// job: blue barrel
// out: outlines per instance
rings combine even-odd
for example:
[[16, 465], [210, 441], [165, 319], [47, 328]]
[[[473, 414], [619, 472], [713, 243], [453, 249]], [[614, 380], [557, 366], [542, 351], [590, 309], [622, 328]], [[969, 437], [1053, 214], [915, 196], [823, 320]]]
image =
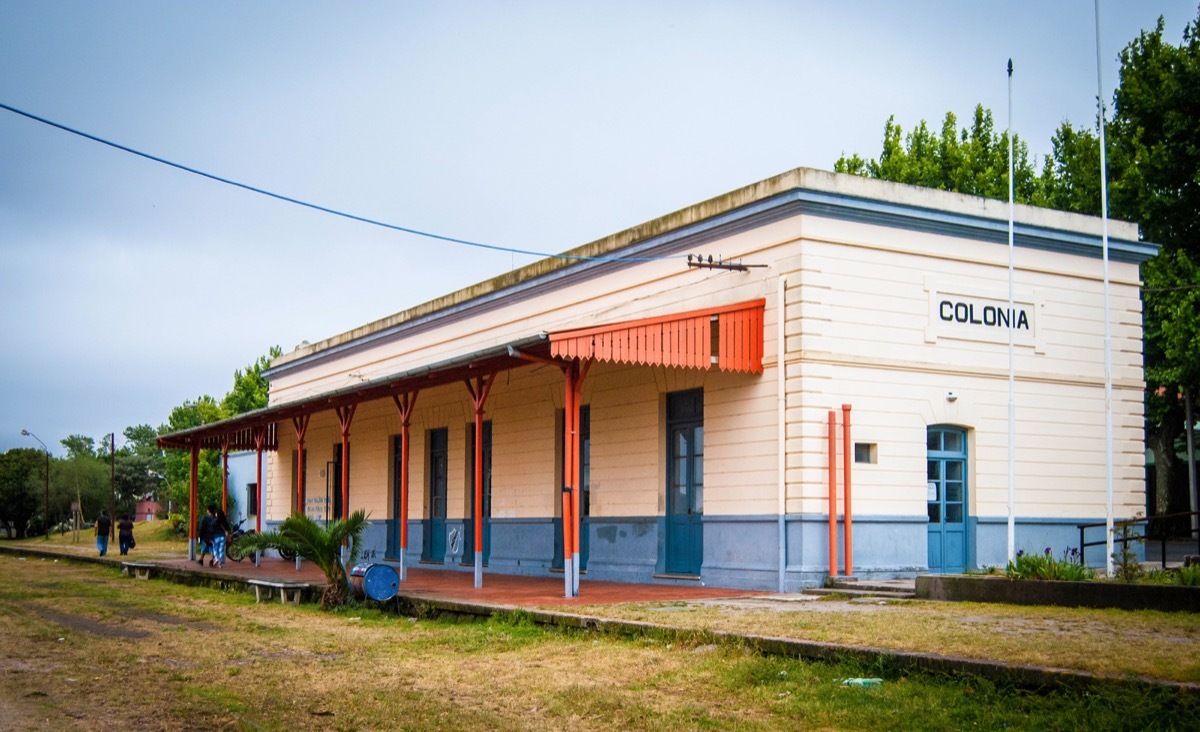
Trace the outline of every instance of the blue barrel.
[[364, 562], [355, 565], [350, 572], [350, 582], [355, 594], [358, 599], [368, 598], [379, 602], [383, 602], [391, 599], [397, 594], [399, 587], [399, 578], [394, 568], [385, 564]]

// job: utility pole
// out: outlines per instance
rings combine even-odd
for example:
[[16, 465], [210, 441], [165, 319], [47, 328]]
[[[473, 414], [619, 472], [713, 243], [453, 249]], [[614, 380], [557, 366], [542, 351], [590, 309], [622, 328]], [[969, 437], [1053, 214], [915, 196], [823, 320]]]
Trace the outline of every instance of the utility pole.
[[117, 520], [115, 510], [115, 433], [110, 433], [110, 515], [111, 519], [110, 530], [110, 538], [115, 540], [116, 536], [116, 528]]

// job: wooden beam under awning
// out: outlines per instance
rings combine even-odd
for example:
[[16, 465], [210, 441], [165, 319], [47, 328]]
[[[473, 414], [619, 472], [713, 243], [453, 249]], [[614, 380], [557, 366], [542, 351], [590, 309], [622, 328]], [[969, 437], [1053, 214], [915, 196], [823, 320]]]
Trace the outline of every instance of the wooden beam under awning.
[[190, 448], [196, 444], [203, 449], [219, 449], [227, 438], [230, 450], [256, 450], [260, 443], [254, 442], [255, 430], [266, 428], [267, 434], [263, 449], [274, 452], [279, 449], [278, 423], [363, 402], [389, 398], [395, 394], [455, 383], [486, 373], [494, 373], [526, 365], [525, 360], [511, 354], [515, 349], [548, 355], [548, 346], [545, 334], [539, 334], [427, 366], [417, 368], [310, 397], [260, 409], [233, 418], [159, 436], [156, 443], [162, 448]]

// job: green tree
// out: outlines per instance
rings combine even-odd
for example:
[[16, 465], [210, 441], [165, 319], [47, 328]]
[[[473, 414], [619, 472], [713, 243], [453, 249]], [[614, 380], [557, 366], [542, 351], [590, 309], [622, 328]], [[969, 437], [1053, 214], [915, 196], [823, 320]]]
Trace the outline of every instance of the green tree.
[[1144, 31], [1120, 52], [1120, 83], [1114, 95], [1114, 116], [1108, 129], [1112, 152], [1111, 193], [1113, 215], [1139, 222], [1143, 236], [1163, 246], [1161, 253], [1143, 268], [1147, 401], [1149, 444], [1155, 453], [1157, 470], [1156, 503], [1159, 512], [1191, 510], [1187, 494], [1170, 492], [1171, 473], [1183, 431], [1193, 425], [1195, 416], [1187, 414], [1200, 390], [1200, 188], [1200, 10], [1197, 17], [1185, 27], [1182, 44], [1177, 47], [1163, 40], [1163, 21], [1161, 17], [1153, 31]]
[[47, 466], [45, 452], [32, 448], [14, 448], [0, 455], [0, 523], [18, 538], [25, 538], [31, 519], [44, 512], [45, 472]]
[[[262, 375], [273, 360], [283, 354], [280, 346], [272, 346], [267, 353], [243, 369], [235, 369], [232, 389], [218, 402], [208, 394], [174, 408], [166, 424], [160, 427], [157, 434], [167, 434], [212, 423], [268, 406], [268, 384]], [[186, 514], [190, 489], [190, 454], [183, 450], [171, 450], [163, 461], [157, 462], [151, 457], [147, 468], [163, 475], [169, 486], [161, 487], [174, 511]], [[222, 469], [220, 451], [202, 449], [197, 467], [199, 505], [221, 505]], [[146, 436], [143, 430], [139, 429], [132, 435], [126, 434], [126, 438], [136, 443], [134, 450], [139, 455]], [[134, 479], [137, 468], [130, 468], [130, 477]]]
[[[1196, 19], [1187, 25], [1180, 47], [1164, 42], [1162, 18], [1154, 30], [1143, 32], [1120, 52], [1120, 83], [1114, 94], [1114, 113], [1106, 128], [1110, 216], [1139, 223], [1142, 237], [1161, 245], [1163, 251], [1143, 267], [1144, 337], [1148, 444], [1156, 456], [1156, 507], [1159, 512], [1189, 510], [1188, 496], [1168, 493], [1183, 431], [1195, 423], [1195, 401], [1200, 393], [1200, 218], [1200, 58], [1200, 10]], [[837, 171], [996, 198], [1007, 198], [1007, 176], [997, 172], [996, 149], [1007, 142], [991, 130], [991, 114], [977, 108], [971, 131], [959, 133], [961, 144], [955, 145], [948, 134], [954, 127], [949, 113], [936, 149], [923, 121], [907, 138], [892, 117], [885, 126], [883, 149], [878, 160], [842, 156], [834, 166]], [[1021, 146], [1014, 155], [1017, 172], [1015, 197], [1019, 202], [1094, 215], [1101, 214], [1099, 135], [1066, 122], [1058, 128], [1040, 174], [1033, 178]]]
[[94, 457], [96, 454], [96, 446], [93, 438], [77, 434], [73, 434], [59, 441], [67, 450], [67, 455], [68, 459], [80, 456], [87, 456]]
[[1099, 141], [1096, 134], [1086, 129], [1077, 130], [1068, 122], [1063, 122], [1051, 139], [1052, 151], [1045, 162], [1031, 203], [1039, 206], [1097, 216], [1101, 215], [1101, 197]]
[[[160, 428], [160, 435], [197, 427], [224, 419], [225, 412], [212, 396], [204, 395], [193, 401], [189, 401], [173, 409], [167, 423]], [[190, 453], [185, 450], [172, 450], [166, 455], [164, 476], [169, 484], [167, 496], [176, 512], [187, 514], [190, 489]], [[197, 467], [198, 479], [198, 500], [201, 507], [213, 503], [221, 505], [221, 476], [220, 453], [212, 450], [201, 450]]]
[[268, 403], [268, 384], [262, 374], [269, 366], [272, 360], [283, 354], [280, 346], [274, 346], [269, 349], [268, 355], [260, 356], [257, 361], [247, 366], [245, 370], [235, 370], [233, 389], [223, 398], [222, 407], [228, 416], [234, 416], [266, 407]]
[[[882, 150], [878, 159], [865, 160], [857, 154], [840, 157], [833, 169], [838, 172], [1003, 200], [1008, 199], [1008, 132], [996, 133], [992, 111], [976, 105], [970, 127], [958, 128], [956, 116], [950, 111], [944, 117], [940, 134], [934, 134], [923, 119], [908, 135], [892, 116], [885, 123]], [[1028, 158], [1028, 146], [1017, 136], [1013, 136], [1015, 196], [1019, 202], [1033, 202], [1038, 189], [1037, 175]]]
[[56, 461], [52, 475], [52, 513], [54, 517], [70, 515], [69, 507], [72, 501], [79, 500], [81, 512], [85, 521], [94, 521], [100, 511], [109, 509], [111, 489], [110, 470], [108, 460], [81, 452], [75, 452], [66, 459]]

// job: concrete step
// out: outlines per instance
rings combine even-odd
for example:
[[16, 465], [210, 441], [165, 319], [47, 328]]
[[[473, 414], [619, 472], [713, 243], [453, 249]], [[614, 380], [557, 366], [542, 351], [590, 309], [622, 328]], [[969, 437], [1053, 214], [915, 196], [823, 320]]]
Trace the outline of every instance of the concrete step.
[[821, 596], [836, 595], [841, 595], [853, 598], [906, 599], [912, 599], [916, 598], [915, 591], [900, 590], [892, 588], [887, 589], [871, 588], [856, 588], [841, 586], [824, 588], [806, 588], [803, 592], [807, 595], [817, 595]]

